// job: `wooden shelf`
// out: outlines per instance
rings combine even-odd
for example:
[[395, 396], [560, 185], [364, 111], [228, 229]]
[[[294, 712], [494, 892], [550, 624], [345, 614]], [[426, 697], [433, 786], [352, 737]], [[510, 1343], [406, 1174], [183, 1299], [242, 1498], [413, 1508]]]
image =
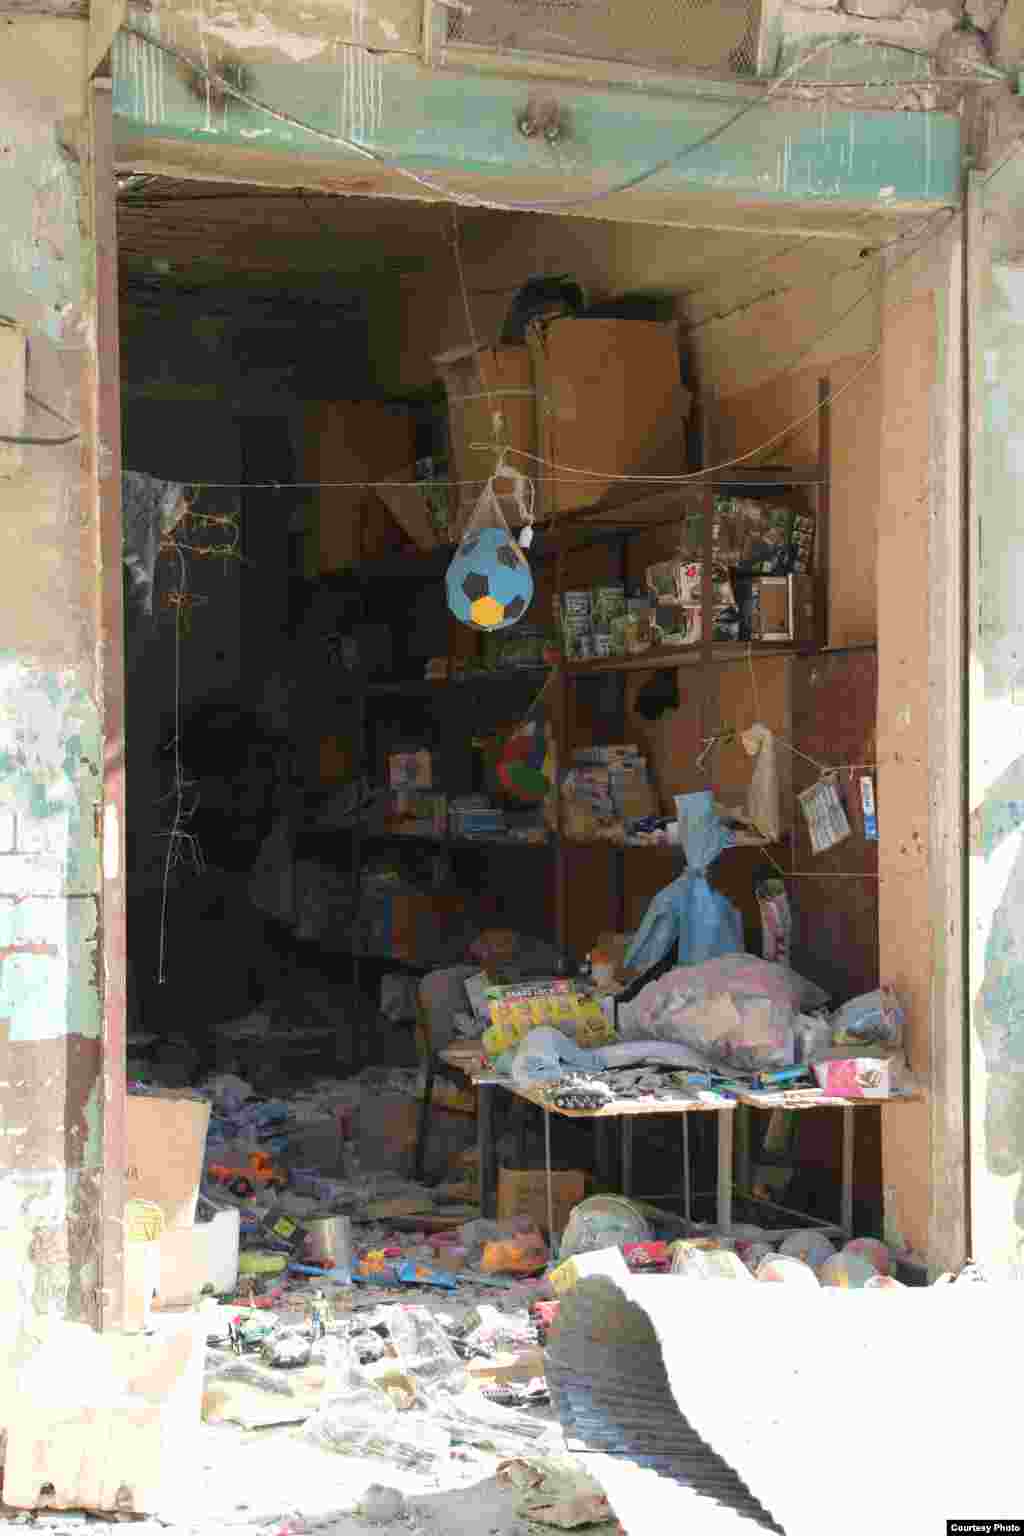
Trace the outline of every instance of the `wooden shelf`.
[[[666, 669], [687, 665], [700, 666], [705, 659], [700, 643], [684, 647], [660, 647], [633, 655], [588, 661], [572, 661], [564, 667], [571, 678], [607, 673]], [[797, 648], [789, 643], [758, 641], [716, 642], [709, 659], [716, 664], [726, 664], [746, 661], [748, 656], [791, 656], [797, 654]]]
[[389, 695], [418, 696], [427, 697], [454, 688], [522, 682], [537, 685], [542, 684], [550, 675], [553, 668], [543, 666], [527, 668], [509, 668], [481, 671], [458, 677], [433, 680], [418, 679], [364, 684], [362, 688], [355, 686], [353, 693], [365, 692], [368, 696]]

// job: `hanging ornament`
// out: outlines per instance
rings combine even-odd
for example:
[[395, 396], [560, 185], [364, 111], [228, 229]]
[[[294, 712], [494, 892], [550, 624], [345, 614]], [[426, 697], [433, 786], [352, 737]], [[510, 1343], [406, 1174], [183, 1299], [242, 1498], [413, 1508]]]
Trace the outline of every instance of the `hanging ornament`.
[[530, 567], [505, 518], [495, 487], [496, 479], [511, 480], [515, 488], [512, 499], [525, 524], [524, 532], [532, 531], [532, 493], [532, 482], [499, 464], [476, 504], [446, 576], [447, 605], [457, 620], [478, 630], [493, 631], [506, 628], [521, 620], [533, 600], [534, 584]]

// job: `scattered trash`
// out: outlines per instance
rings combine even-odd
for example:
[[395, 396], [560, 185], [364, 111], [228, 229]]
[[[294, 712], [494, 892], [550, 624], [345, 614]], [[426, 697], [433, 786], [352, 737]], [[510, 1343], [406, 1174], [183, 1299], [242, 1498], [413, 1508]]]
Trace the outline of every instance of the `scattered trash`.
[[271, 1366], [290, 1368], [298, 1368], [308, 1365], [312, 1357], [313, 1347], [313, 1340], [298, 1329], [276, 1329], [264, 1342], [262, 1348], [263, 1359]]
[[607, 1499], [603, 1494], [582, 1494], [550, 1504], [535, 1504], [528, 1507], [527, 1513], [530, 1520], [561, 1529], [568, 1530], [609, 1522], [613, 1517], [612, 1511]]
[[483, 1250], [481, 1265], [484, 1274], [511, 1274], [528, 1275], [535, 1274], [544, 1269], [548, 1262], [549, 1255], [547, 1246], [539, 1231], [534, 1230], [514, 1237], [486, 1243]]
[[358, 1511], [368, 1523], [375, 1525], [384, 1525], [391, 1524], [403, 1517], [406, 1512], [406, 1503], [404, 1495], [398, 1489], [378, 1484], [371, 1484], [366, 1490], [358, 1506]]

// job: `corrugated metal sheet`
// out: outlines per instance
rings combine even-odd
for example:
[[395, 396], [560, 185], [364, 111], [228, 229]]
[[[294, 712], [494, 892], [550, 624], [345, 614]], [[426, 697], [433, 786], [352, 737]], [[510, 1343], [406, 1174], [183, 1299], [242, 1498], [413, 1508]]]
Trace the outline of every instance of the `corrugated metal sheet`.
[[607, 1280], [586, 1281], [566, 1304], [549, 1346], [549, 1377], [566, 1433], [590, 1450], [587, 1465], [600, 1480], [629, 1536], [685, 1526], [704, 1531], [766, 1528], [759, 1505], [788, 1536], [861, 1536], [865, 1530], [940, 1532], [949, 1517], [1019, 1518], [1022, 1494], [1015, 1399], [1024, 1364], [1020, 1285], [961, 1285], [879, 1292], [828, 1290], [794, 1293], [781, 1286], [734, 1286], [657, 1276], [634, 1278], [620, 1290]]

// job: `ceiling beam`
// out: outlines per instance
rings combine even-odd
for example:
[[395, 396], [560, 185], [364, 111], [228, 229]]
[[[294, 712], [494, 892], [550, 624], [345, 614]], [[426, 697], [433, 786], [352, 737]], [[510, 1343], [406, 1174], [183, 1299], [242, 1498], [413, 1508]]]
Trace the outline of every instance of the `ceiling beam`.
[[90, 8], [87, 0], [0, 0], [0, 15], [23, 17], [54, 17], [80, 20], [88, 17]]

